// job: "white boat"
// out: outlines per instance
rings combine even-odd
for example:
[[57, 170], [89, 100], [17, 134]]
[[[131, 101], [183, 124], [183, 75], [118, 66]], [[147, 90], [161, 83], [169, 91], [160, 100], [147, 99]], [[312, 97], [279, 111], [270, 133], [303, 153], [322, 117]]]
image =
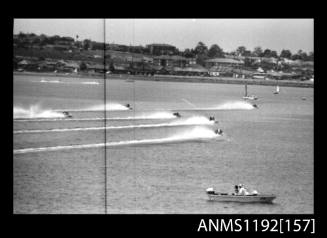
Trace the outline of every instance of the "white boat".
[[206, 191], [210, 201], [229, 202], [234, 202], [253, 203], [272, 203], [272, 202], [276, 197], [275, 195], [271, 194], [259, 194], [255, 191], [248, 195], [240, 195], [224, 193], [215, 192], [212, 188], [208, 188]]
[[209, 200], [213, 201], [228, 202], [234, 202], [253, 203], [272, 203], [272, 201], [277, 197], [274, 195], [259, 194], [255, 195], [235, 195], [224, 193], [215, 193], [213, 194], [208, 194]]
[[244, 100], [257, 100], [258, 98], [254, 95], [248, 95], [247, 90], [247, 84], [245, 84], [245, 93], [243, 97]]

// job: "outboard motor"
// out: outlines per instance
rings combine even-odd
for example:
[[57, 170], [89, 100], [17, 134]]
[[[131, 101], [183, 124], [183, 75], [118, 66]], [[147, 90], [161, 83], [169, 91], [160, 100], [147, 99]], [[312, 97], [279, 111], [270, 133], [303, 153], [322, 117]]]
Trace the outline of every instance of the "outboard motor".
[[180, 117], [182, 116], [177, 112], [175, 113], [173, 113], [173, 115], [179, 118]]

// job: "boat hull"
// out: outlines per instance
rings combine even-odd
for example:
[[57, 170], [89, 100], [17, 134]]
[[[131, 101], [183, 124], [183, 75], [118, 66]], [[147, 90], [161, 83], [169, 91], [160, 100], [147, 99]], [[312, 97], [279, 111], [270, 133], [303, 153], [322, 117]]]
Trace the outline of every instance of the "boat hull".
[[226, 202], [232, 202], [251, 203], [272, 203], [272, 201], [277, 197], [274, 195], [254, 195], [256, 196], [250, 195], [245, 196], [241, 195], [228, 195], [212, 194], [208, 194], [209, 200], [213, 201]]
[[244, 96], [243, 99], [246, 100], [257, 100], [257, 97], [253, 96]]

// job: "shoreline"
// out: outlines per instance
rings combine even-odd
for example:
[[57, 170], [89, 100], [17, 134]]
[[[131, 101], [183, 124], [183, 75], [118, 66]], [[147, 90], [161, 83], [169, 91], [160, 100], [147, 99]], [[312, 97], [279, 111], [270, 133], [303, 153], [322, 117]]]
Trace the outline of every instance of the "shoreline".
[[[188, 76], [164, 75], [146, 76], [142, 75], [114, 74], [106, 74], [106, 79], [108, 80], [112, 79], [123, 80], [135, 80], [152, 81], [175, 82], [203, 83], [233, 84], [246, 84], [251, 85], [276, 86], [277, 82], [276, 80], [252, 79], [241, 79], [229, 77], [210, 77]], [[30, 72], [20, 72], [14, 71], [13, 74], [14, 75], [45, 76], [54, 77], [81, 78], [86, 78], [103, 79], [103, 74], [79, 74], [73, 73], [69, 74], [59, 73], [52, 73]], [[278, 85], [285, 87], [290, 87], [313, 88], [315, 82], [305, 81], [278, 80]]]

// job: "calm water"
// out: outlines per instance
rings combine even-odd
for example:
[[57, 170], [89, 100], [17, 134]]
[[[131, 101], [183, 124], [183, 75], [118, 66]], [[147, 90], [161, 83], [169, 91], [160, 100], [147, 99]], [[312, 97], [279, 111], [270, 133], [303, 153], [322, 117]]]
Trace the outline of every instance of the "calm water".
[[[14, 114], [21, 113], [36, 117], [43, 112], [50, 118], [55, 109], [70, 109], [74, 119], [89, 118], [101, 118], [97, 120], [86, 120], [14, 121], [14, 151], [30, 148], [69, 146], [62, 149], [15, 153], [13, 158], [14, 176], [14, 213], [104, 213], [105, 192], [104, 159], [106, 153], [107, 166], [107, 213], [297, 213], [313, 213], [313, 88], [281, 88], [280, 95], [273, 95], [274, 88], [267, 86], [248, 86], [249, 93], [257, 95], [259, 110], [246, 110], [241, 98], [244, 92], [244, 86], [239, 85], [159, 82], [136, 81], [133, 83], [122, 80], [108, 80], [106, 94], [108, 104], [117, 109], [121, 109], [125, 103], [130, 103], [135, 110], [107, 111], [105, 116], [116, 120], [108, 120], [106, 125], [112, 129], [104, 130], [84, 130], [87, 128], [104, 126], [104, 112], [91, 110], [103, 108], [104, 92], [103, 80], [25, 76], [14, 75]], [[233, 184], [242, 183], [262, 193], [275, 193], [277, 197], [273, 204], [245, 204], [209, 202], [205, 193], [205, 188], [214, 187], [216, 191], [232, 192]], [[201, 124], [204, 116], [214, 115], [219, 122], [218, 126]], [[212, 138], [212, 131], [218, 127], [224, 130], [224, 137]], [[185, 117], [195, 121], [200, 125], [184, 125]], [[179, 119], [170, 117], [172, 111], [179, 111], [183, 116]], [[105, 136], [109, 144], [106, 152], [103, 146], [97, 147], [93, 144], [103, 144]], [[207, 108], [231, 109], [232, 105], [238, 105], [232, 110], [203, 110]], [[140, 120], [126, 120], [130, 117], [136, 117]], [[170, 126], [177, 122], [182, 122], [180, 126]], [[153, 128], [148, 124], [162, 124]], [[53, 129], [65, 129], [65, 131], [50, 131]], [[202, 135], [206, 140], [196, 138]], [[42, 130], [33, 133], [29, 130]], [[76, 130], [68, 130], [73, 128], [83, 128]], [[90, 145], [84, 149], [82, 145]]]

